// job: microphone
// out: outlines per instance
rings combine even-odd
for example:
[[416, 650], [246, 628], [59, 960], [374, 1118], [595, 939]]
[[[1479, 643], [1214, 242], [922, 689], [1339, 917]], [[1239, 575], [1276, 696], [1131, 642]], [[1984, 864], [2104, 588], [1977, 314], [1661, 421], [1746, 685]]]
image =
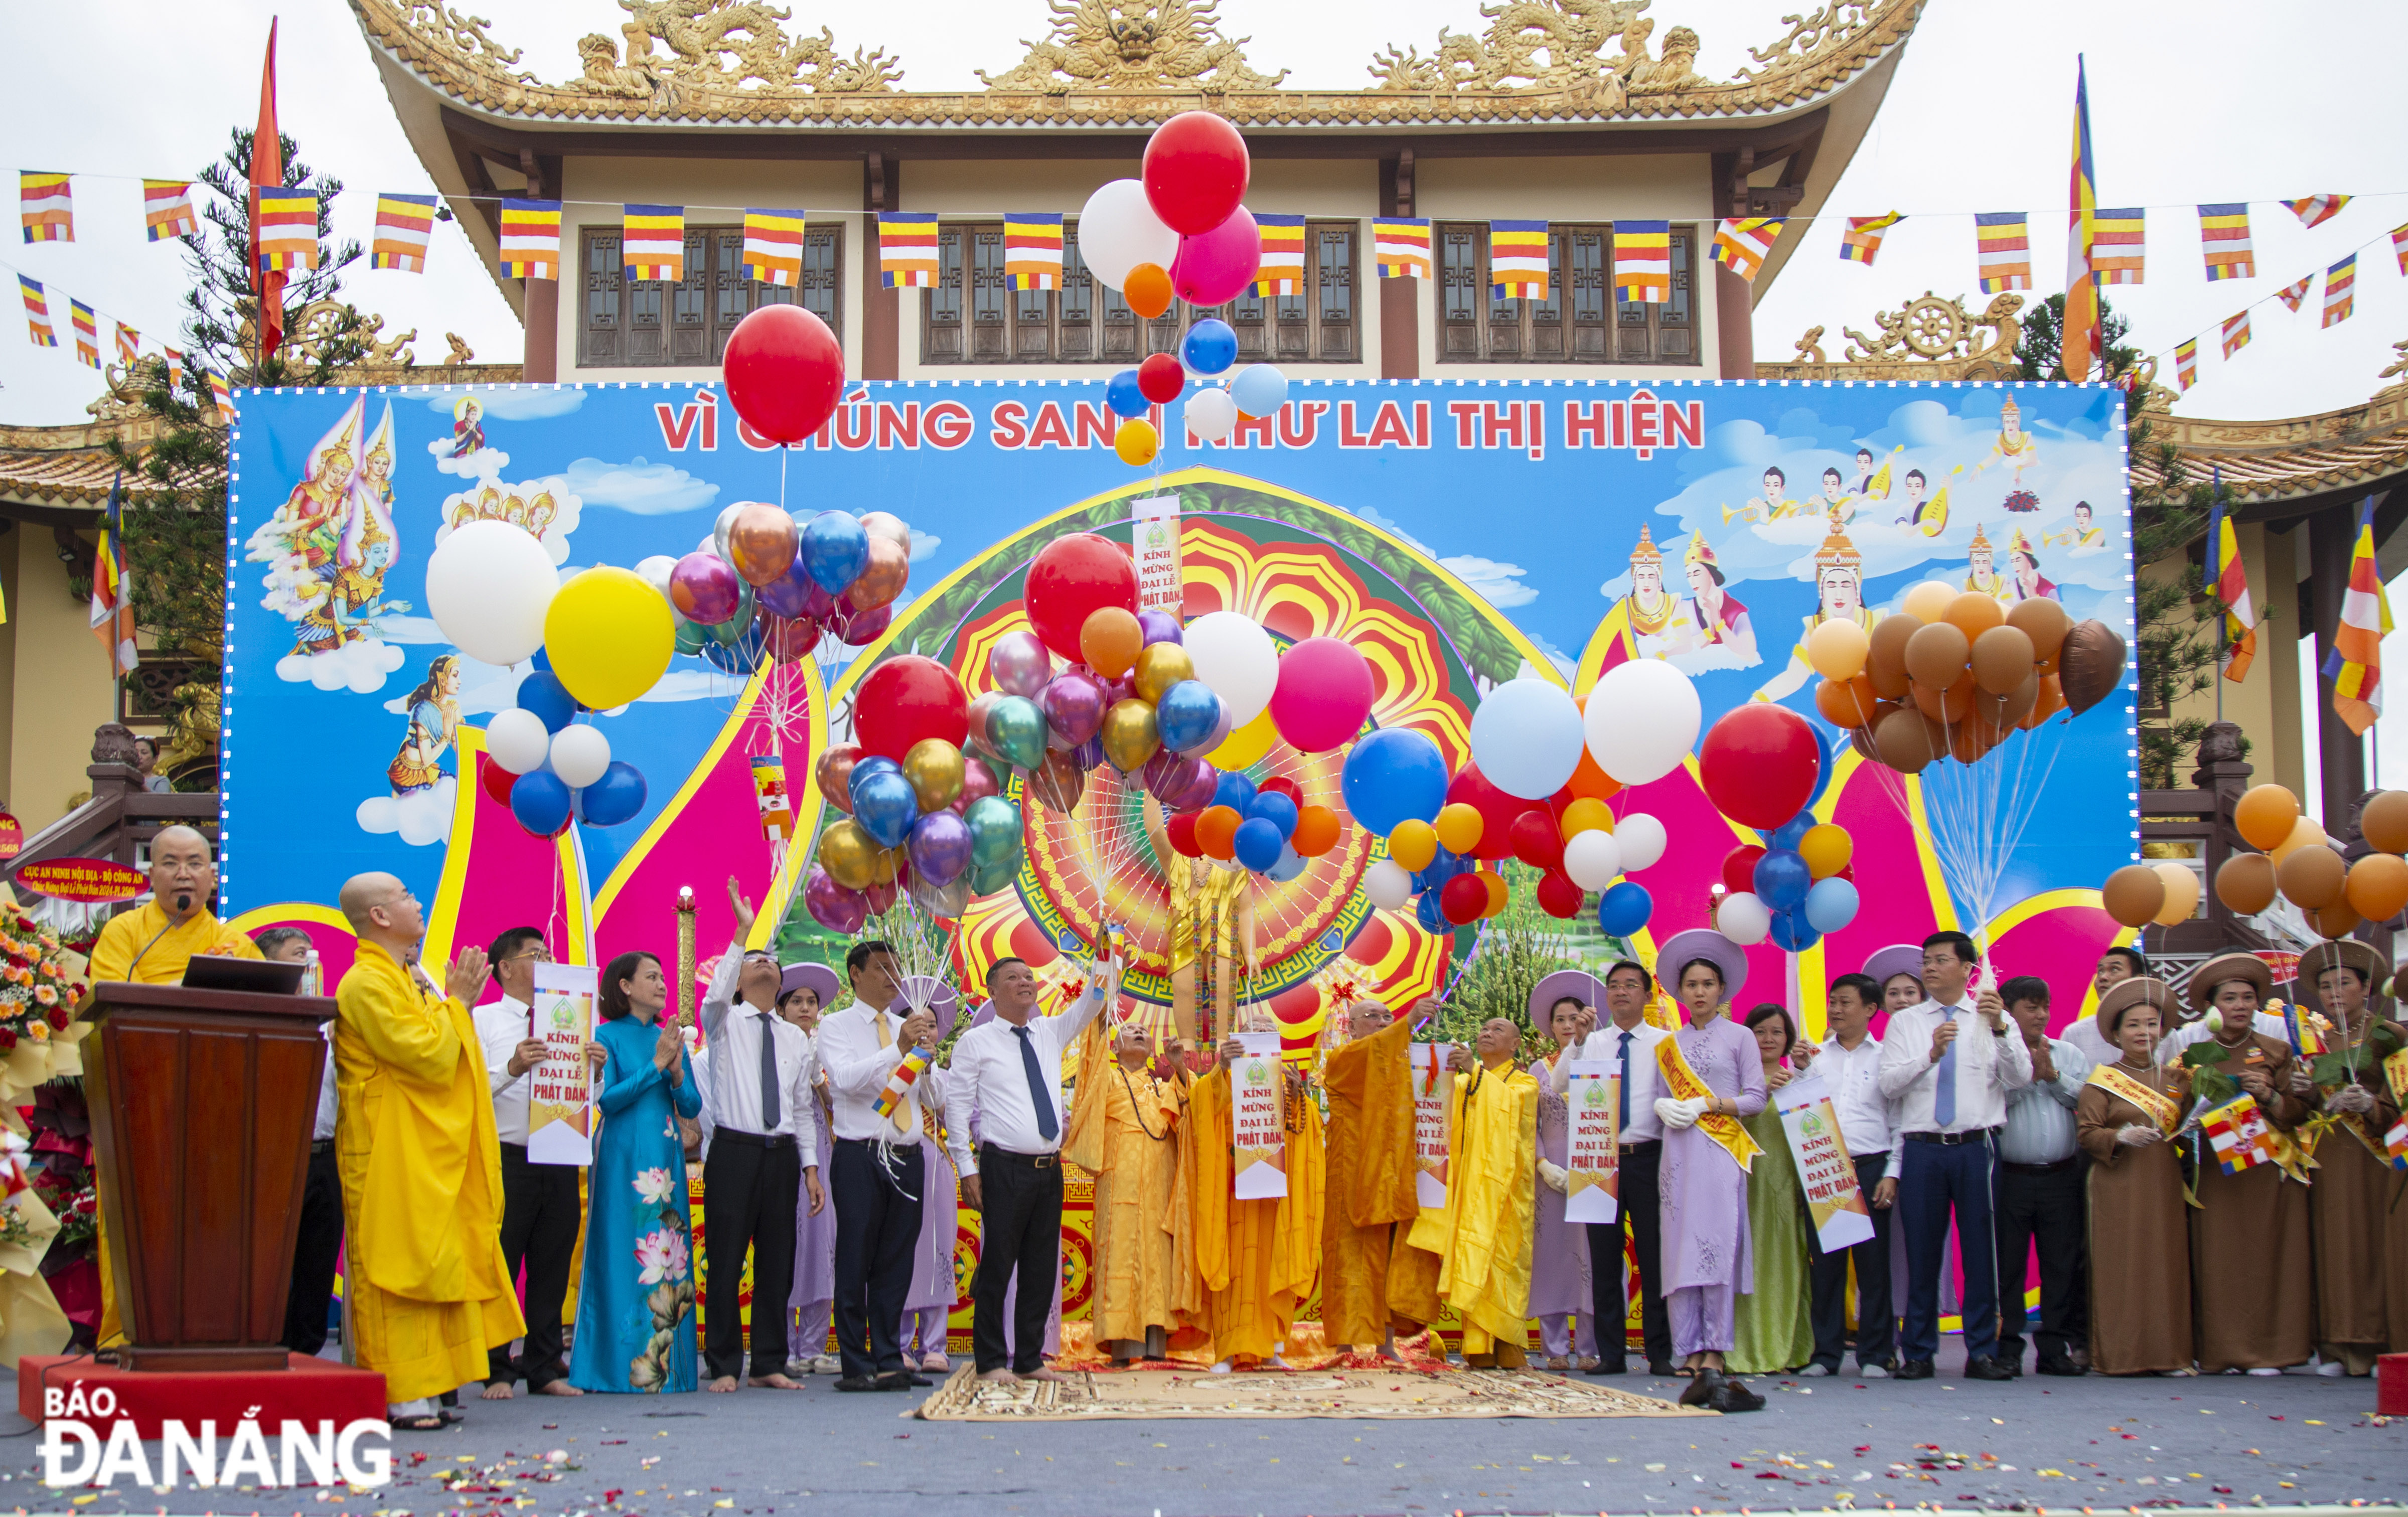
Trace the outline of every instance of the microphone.
[[177, 899], [177, 909], [180, 912], [190, 912], [194, 904], [194, 893], [188, 889], [178, 893]]

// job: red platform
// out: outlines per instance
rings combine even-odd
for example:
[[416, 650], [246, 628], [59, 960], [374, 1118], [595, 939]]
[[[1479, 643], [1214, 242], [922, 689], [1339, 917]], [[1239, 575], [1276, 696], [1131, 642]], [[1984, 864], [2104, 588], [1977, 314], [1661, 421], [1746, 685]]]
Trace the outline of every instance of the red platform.
[[2384, 1354], [2378, 1357], [2376, 1373], [2377, 1388], [2377, 1414], [2386, 1416], [2408, 1416], [2408, 1351]]
[[86, 1423], [104, 1439], [114, 1422], [131, 1419], [144, 1440], [159, 1438], [162, 1422], [179, 1421], [196, 1433], [202, 1422], [214, 1420], [222, 1435], [245, 1417], [254, 1418], [271, 1437], [288, 1418], [311, 1429], [327, 1419], [339, 1427], [357, 1420], [383, 1421], [387, 1409], [384, 1376], [328, 1360], [292, 1354], [288, 1370], [263, 1372], [128, 1371], [87, 1356], [23, 1356], [18, 1370], [19, 1414], [36, 1423], [45, 1417], [46, 1391], [65, 1398], [79, 1391], [87, 1409], [95, 1393], [105, 1388], [114, 1395], [114, 1410], [108, 1416], [67, 1409], [64, 1400], [54, 1402], [62, 1417]]

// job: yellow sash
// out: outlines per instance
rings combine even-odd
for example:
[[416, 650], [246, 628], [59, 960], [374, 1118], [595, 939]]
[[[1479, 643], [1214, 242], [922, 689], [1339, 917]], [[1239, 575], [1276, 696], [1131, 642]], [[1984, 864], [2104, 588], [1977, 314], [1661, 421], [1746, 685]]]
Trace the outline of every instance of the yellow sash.
[[2151, 1116], [2163, 1135], [2171, 1137], [2180, 1124], [2181, 1103], [2173, 1097], [2160, 1093], [2112, 1065], [2094, 1066], [2086, 1082], [2097, 1085], [2139, 1108]]
[[[1692, 1070], [1678, 1044], [1676, 1036], [1667, 1036], [1657, 1042], [1656, 1058], [1666, 1087], [1674, 1097], [1684, 1100], [1710, 1097], [1715, 1093]], [[1697, 1127], [1727, 1151], [1744, 1171], [1752, 1171], [1753, 1159], [1762, 1152], [1742, 1123], [1733, 1115], [1717, 1113], [1701, 1116]]]

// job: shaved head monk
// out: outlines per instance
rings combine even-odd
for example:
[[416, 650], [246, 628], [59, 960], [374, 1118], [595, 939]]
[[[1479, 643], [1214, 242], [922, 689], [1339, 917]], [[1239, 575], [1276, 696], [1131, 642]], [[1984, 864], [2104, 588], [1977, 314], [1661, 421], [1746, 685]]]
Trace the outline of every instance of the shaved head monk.
[[1329, 1104], [1326, 1143], [1326, 1189], [1322, 1233], [1322, 1301], [1326, 1341], [1340, 1351], [1374, 1346], [1392, 1357], [1395, 1328], [1416, 1333], [1426, 1324], [1390, 1308], [1389, 1275], [1398, 1224], [1410, 1225], [1418, 1214], [1412, 1076], [1408, 1052], [1412, 1023], [1436, 1007], [1426, 999], [1415, 1006], [1413, 1017], [1399, 1020], [1383, 1002], [1365, 997], [1348, 1008], [1347, 1041], [1328, 1053], [1323, 1073]]

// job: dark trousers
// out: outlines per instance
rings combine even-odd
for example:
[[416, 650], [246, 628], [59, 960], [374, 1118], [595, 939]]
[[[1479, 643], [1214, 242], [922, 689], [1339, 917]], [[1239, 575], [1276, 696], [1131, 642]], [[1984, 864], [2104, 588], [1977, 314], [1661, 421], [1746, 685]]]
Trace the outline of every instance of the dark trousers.
[[1951, 1146], [1919, 1141], [1902, 1134], [1899, 1205], [1903, 1212], [1909, 1276], [1901, 1354], [1908, 1361], [1932, 1361], [1937, 1353], [1940, 1284], [1952, 1210], [1962, 1271], [1962, 1338], [1969, 1360], [1991, 1355], [1997, 1347], [1998, 1309], [1992, 1198], [1993, 1153], [1989, 1137]]
[[1635, 1254], [1635, 1271], [1641, 1287], [1643, 1351], [1650, 1363], [1669, 1361], [1672, 1352], [1668, 1311], [1661, 1290], [1660, 1197], [1658, 1179], [1661, 1154], [1661, 1141], [1649, 1141], [1623, 1147], [1619, 1152], [1616, 1222], [1586, 1224], [1592, 1267], [1593, 1307], [1599, 1356], [1607, 1367], [1627, 1366], [1627, 1298], [1621, 1270], [1627, 1230]]
[[799, 1151], [791, 1137], [773, 1140], [723, 1127], [716, 1131], [705, 1164], [707, 1280], [708, 1299], [706, 1357], [710, 1379], [742, 1377], [746, 1372], [744, 1328], [738, 1306], [740, 1282], [748, 1247], [752, 1254], [753, 1303], [751, 1339], [751, 1375], [757, 1377], [784, 1373], [787, 1357], [787, 1302], [792, 1288], [800, 1174]]
[[2086, 1343], [2086, 1209], [2081, 1166], [2070, 1158], [2060, 1166], [2045, 1167], [2000, 1163], [1996, 1180], [2000, 1334], [2000, 1355], [2020, 1363], [2028, 1320], [2025, 1297], [2027, 1257], [2037, 1252], [2041, 1292], [2039, 1320], [2034, 1337], [2042, 1356], [2063, 1355]]
[[524, 1316], [526, 1326], [522, 1355], [514, 1363], [507, 1345], [489, 1350], [489, 1381], [507, 1383], [523, 1377], [536, 1390], [565, 1377], [562, 1312], [580, 1223], [579, 1168], [575, 1166], [529, 1164], [523, 1144], [499, 1145], [505, 1208], [499, 1238], [511, 1281], [516, 1281], [523, 1266], [525, 1280]]
[[1856, 1271], [1856, 1352], [1858, 1365], [1885, 1364], [1892, 1358], [1895, 1325], [1889, 1267], [1894, 1209], [1873, 1207], [1871, 1195], [1886, 1173], [1890, 1154], [1875, 1153], [1854, 1160], [1856, 1181], [1875, 1227], [1873, 1238], [1828, 1254], [1817, 1246], [1810, 1263], [1812, 1317], [1815, 1342], [1813, 1361], [1837, 1373], [1845, 1345], [1845, 1284], [1851, 1259]]
[[[837, 1211], [834, 1319], [843, 1376], [853, 1379], [905, 1370], [898, 1331], [910, 1283], [913, 1252], [922, 1228], [925, 1164], [921, 1145], [895, 1146], [882, 1156], [877, 1144], [867, 1140], [838, 1138], [829, 1168], [832, 1202]], [[793, 1229], [789, 1205], [789, 1257]]]
[[[1047, 1323], [1059, 1267], [1062, 1173], [1058, 1157], [1020, 1155], [987, 1145], [978, 1152], [982, 1204], [980, 1257], [972, 1286], [974, 1357], [980, 1374], [1004, 1367], [1024, 1374], [1040, 1367]], [[1007, 1351], [1004, 1320], [1007, 1295], [1016, 1273], [1019, 1284], [1012, 1319], [1011, 1352]]]
[[345, 1230], [338, 1163], [331, 1140], [322, 1145], [313, 1144], [300, 1211], [283, 1342], [291, 1352], [315, 1357], [323, 1347], [327, 1337], [334, 1281]]

